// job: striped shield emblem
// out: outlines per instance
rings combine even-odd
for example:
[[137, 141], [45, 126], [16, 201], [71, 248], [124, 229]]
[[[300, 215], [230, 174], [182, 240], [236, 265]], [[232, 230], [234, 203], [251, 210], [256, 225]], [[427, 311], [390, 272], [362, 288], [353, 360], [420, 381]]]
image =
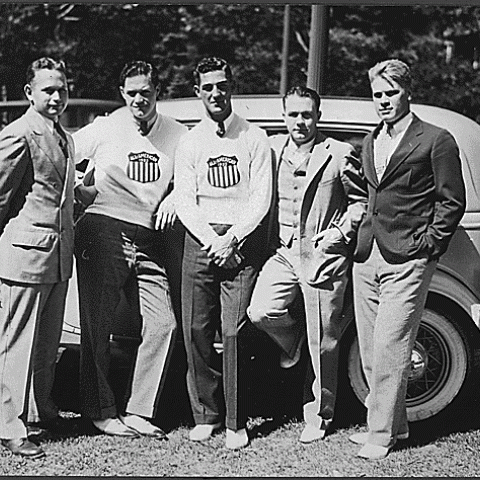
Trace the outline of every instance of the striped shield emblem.
[[135, 181], [142, 182], [142, 183], [153, 182], [159, 179], [160, 177], [159, 156], [154, 153], [143, 152], [135, 153], [132, 152], [128, 154], [129, 161], [127, 168], [127, 174], [129, 178]]
[[240, 179], [240, 173], [237, 166], [238, 160], [235, 156], [231, 157], [224, 156], [220, 156], [215, 158], [211, 158], [207, 161], [208, 167], [208, 181], [213, 187], [226, 188], [231, 187], [239, 183]]

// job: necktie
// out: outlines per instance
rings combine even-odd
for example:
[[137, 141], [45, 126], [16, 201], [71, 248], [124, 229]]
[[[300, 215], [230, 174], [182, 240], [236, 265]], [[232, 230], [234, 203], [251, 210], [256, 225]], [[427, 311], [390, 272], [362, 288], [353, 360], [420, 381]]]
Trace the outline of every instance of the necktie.
[[60, 147], [66, 158], [68, 158], [68, 143], [66, 134], [62, 127], [60, 126], [59, 122], [54, 122], [54, 129], [56, 133], [57, 133], [59, 138], [58, 139], [60, 146]]
[[142, 135], [144, 136], [148, 134], [149, 130], [148, 126], [148, 122], [146, 121], [141, 121], [139, 124], [139, 130], [141, 134]]
[[223, 136], [225, 133], [225, 126], [223, 121], [219, 121], [221, 122], [218, 122], [218, 127], [216, 131], [216, 133], [219, 137], [223, 137]]
[[377, 178], [380, 181], [382, 178], [388, 163], [388, 160], [390, 155], [392, 136], [392, 126], [387, 124], [386, 124], [379, 133], [375, 143], [374, 159]]

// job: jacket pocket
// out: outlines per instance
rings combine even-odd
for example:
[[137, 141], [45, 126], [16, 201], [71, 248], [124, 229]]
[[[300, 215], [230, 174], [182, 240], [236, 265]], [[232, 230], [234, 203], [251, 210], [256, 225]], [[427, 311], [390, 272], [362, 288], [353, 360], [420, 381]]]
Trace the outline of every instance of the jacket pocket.
[[18, 247], [27, 249], [31, 248], [48, 250], [52, 247], [55, 239], [55, 234], [51, 232], [33, 231], [24, 231], [18, 233], [19, 237], [12, 240], [12, 245]]

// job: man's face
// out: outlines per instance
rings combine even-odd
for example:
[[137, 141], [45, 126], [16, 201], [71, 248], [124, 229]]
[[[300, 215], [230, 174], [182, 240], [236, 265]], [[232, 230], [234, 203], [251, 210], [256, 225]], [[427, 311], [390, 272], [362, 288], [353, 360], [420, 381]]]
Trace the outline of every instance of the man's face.
[[40, 114], [56, 122], [59, 116], [64, 112], [68, 102], [68, 87], [66, 78], [64, 74], [58, 70], [42, 69], [35, 72], [35, 76], [29, 84], [25, 85], [24, 90], [27, 97], [34, 109]]
[[156, 112], [156, 105], [157, 91], [149, 75], [135, 75], [137, 76], [127, 77], [123, 86], [120, 87], [121, 94], [127, 106], [135, 118], [139, 121], [148, 121], [153, 118]]
[[301, 145], [307, 143], [315, 137], [317, 130], [316, 125], [320, 117], [320, 113], [315, 107], [314, 101], [308, 97], [300, 97], [296, 93], [287, 97], [285, 101], [285, 108], [283, 114], [284, 120], [291, 138], [297, 145]]
[[199, 85], [195, 85], [194, 89], [196, 94], [202, 101], [209, 115], [216, 121], [223, 121], [229, 116], [232, 111], [231, 101], [232, 91], [232, 82], [228, 80], [224, 70], [216, 70], [199, 75]]
[[372, 95], [376, 112], [380, 119], [388, 123], [394, 123], [406, 115], [410, 110], [410, 94], [396, 82], [392, 80], [380, 77], [376, 77], [371, 83]]

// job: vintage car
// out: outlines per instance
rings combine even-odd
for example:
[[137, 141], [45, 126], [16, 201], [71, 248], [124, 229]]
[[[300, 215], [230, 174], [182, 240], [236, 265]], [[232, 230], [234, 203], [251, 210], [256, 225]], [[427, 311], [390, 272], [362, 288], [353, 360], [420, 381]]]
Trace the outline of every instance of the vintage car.
[[[473, 398], [478, 382], [480, 342], [480, 188], [477, 183], [480, 178], [480, 125], [460, 114], [438, 107], [414, 104], [412, 109], [420, 118], [449, 130], [458, 142], [467, 192], [467, 210], [446, 254], [442, 257], [432, 281], [425, 310], [412, 354], [407, 403], [408, 419], [412, 422], [435, 419], [447, 414], [451, 409]], [[363, 138], [378, 122], [371, 99], [324, 97], [322, 101], [319, 127], [325, 134], [349, 142], [360, 151]], [[356, 397], [363, 403], [367, 393], [366, 382], [362, 372], [354, 323], [350, 292], [347, 296], [343, 318], [339, 396], [339, 404], [344, 399], [351, 403]], [[269, 135], [286, 132], [282, 117], [281, 96], [250, 96], [233, 97], [234, 111], [266, 130]], [[252, 378], [264, 384], [266, 379], [276, 375], [278, 380], [277, 387], [283, 389], [280, 396], [270, 392], [265, 394], [263, 411], [268, 410], [268, 406], [277, 403], [281, 395], [294, 396], [293, 402], [301, 403], [301, 391], [299, 376], [287, 371], [282, 372], [272, 366], [278, 356], [264, 354], [267, 350], [260, 346], [252, 355]], [[70, 368], [62, 364], [62, 356], [72, 354], [79, 335], [78, 302], [74, 277], [71, 283], [58, 366], [58, 376], [67, 375], [70, 380], [77, 374], [69, 375]], [[115, 358], [122, 358], [126, 363], [120, 372], [128, 370], [128, 356], [121, 357], [127, 345], [134, 345], [138, 337], [138, 319], [134, 320], [128, 305], [119, 305], [116, 329], [112, 337], [112, 347], [116, 353]], [[158, 112], [173, 117], [191, 128], [202, 118], [202, 104], [195, 98], [158, 101]], [[63, 379], [56, 385], [59, 401], [64, 398]], [[184, 370], [184, 361], [172, 365], [172, 372], [181, 364]], [[173, 374], [173, 383], [182, 381], [180, 376]], [[258, 342], [268, 341], [260, 335]], [[262, 396], [251, 391], [257, 399]]]

